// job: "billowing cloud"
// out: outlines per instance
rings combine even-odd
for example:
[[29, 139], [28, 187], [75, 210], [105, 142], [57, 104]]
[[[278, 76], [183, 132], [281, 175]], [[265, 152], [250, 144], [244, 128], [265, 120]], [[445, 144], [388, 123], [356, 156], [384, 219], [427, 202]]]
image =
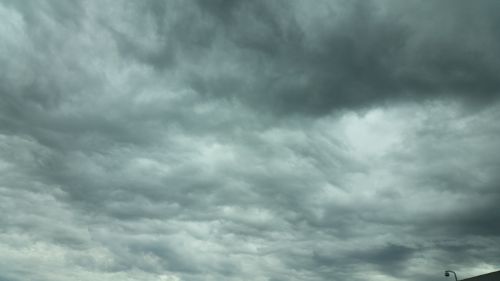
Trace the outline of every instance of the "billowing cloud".
[[445, 1], [424, 3], [415, 1], [316, 1], [198, 1], [4, 1], [0, 1], [0, 207], [0, 280], [319, 280], [441, 280], [444, 268], [456, 269], [462, 278], [494, 270], [498, 263], [500, 179], [497, 172], [500, 131], [498, 93], [500, 89], [497, 30], [496, 1]]

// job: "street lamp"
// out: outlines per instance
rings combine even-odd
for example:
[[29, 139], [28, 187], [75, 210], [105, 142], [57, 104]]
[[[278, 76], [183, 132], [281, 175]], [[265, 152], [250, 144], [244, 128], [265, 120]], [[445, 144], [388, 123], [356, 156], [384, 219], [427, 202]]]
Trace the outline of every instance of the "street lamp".
[[458, 281], [457, 276], [455, 272], [450, 270], [446, 270], [445, 273], [445, 277], [449, 277], [451, 272], [452, 274], [453, 272], [455, 279], [455, 281]]

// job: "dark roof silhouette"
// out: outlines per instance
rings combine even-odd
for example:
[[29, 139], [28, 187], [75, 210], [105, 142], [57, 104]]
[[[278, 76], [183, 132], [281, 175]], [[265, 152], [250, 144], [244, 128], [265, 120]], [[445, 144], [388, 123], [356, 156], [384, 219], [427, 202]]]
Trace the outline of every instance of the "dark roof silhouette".
[[494, 272], [493, 272], [465, 279], [461, 279], [460, 281], [500, 281], [500, 271], [496, 271]]

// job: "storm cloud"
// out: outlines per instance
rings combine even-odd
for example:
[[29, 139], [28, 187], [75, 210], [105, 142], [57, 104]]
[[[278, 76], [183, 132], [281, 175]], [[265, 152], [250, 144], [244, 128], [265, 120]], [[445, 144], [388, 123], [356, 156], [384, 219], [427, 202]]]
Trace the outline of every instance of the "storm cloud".
[[183, 280], [443, 280], [443, 269], [455, 269], [461, 278], [492, 271], [500, 261], [500, 175], [500, 124], [500, 76], [499, 1], [312, 1], [174, 1], [55, 1], [0, 1], [0, 281], [31, 280]]

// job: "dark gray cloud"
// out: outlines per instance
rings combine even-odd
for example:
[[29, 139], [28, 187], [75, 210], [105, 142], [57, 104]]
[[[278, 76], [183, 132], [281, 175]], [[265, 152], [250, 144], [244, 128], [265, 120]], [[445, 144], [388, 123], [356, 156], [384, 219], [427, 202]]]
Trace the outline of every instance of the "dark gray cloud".
[[[494, 54], [499, 44], [496, 34], [499, 22], [491, 11], [497, 9], [498, 3], [485, 1], [472, 7], [465, 1], [434, 4], [418, 4], [412, 1], [403, 6], [395, 1], [335, 1], [320, 1], [313, 6], [289, 1], [257, 1], [250, 3], [239, 1], [200, 1], [195, 6], [183, 5], [181, 16], [169, 17], [172, 9], [160, 1], [152, 1], [147, 3], [148, 16], [153, 17], [154, 36], [160, 39], [151, 49], [137, 46], [144, 42], [142, 37], [126, 38], [120, 35], [115, 38], [120, 50], [157, 69], [164, 69], [168, 65], [179, 67], [188, 61], [201, 67], [190, 68], [187, 78], [190, 85], [200, 94], [240, 100], [260, 108], [286, 113], [324, 114], [336, 109], [369, 107], [399, 101], [460, 97], [466, 103], [483, 105], [496, 100], [500, 86], [497, 75], [500, 63]], [[193, 22], [192, 17], [200, 18]]]
[[0, 1], [0, 214], [0, 280], [393, 280], [441, 280], [443, 268], [457, 269], [463, 278], [497, 269], [500, 227], [497, 203], [500, 199], [499, 148], [498, 57], [497, 1], [445, 1], [424, 3], [415, 1], [317, 1], [314, 5], [304, 1], [79, 1]]

